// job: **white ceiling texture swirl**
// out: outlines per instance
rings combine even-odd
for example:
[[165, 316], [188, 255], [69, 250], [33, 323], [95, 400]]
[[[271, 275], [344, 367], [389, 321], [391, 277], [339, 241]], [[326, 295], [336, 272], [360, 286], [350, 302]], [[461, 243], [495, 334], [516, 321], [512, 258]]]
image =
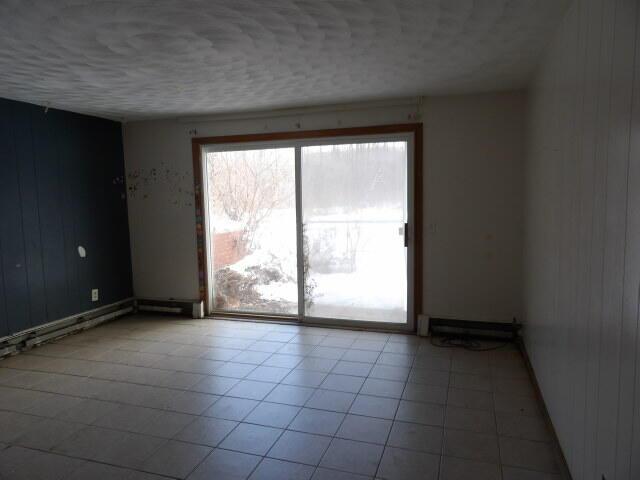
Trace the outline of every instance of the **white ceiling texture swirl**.
[[410, 96], [476, 92], [523, 87], [568, 3], [564, 0], [143, 0], [114, 1], [80, 0], [0, 0], [0, 96], [113, 118], [138, 119], [312, 105]]

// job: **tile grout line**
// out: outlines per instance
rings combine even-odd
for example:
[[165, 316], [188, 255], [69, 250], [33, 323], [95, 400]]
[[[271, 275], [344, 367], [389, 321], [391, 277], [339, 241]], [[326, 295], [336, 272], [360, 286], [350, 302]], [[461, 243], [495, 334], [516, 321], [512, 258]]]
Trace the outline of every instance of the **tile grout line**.
[[[342, 420], [338, 429], [330, 438], [333, 440], [333, 438], [342, 438], [336, 436], [337, 433], [346, 419], [346, 416], [350, 414], [349, 411], [352, 407], [354, 402], [358, 395], [362, 394], [362, 389], [367, 379], [371, 378], [375, 378], [368, 375], [366, 377], [362, 377], [357, 375], [354, 377], [365, 378], [362, 384], [359, 388], [358, 392], [348, 392], [355, 394], [354, 398], [351, 402], [349, 408], [345, 414], [345, 416]], [[398, 404], [396, 406], [396, 411], [392, 420], [392, 424], [389, 432], [387, 435], [387, 440], [385, 441], [384, 448], [386, 448], [390, 434], [394, 422], [396, 421], [395, 418], [397, 416], [397, 412], [403, 397], [408, 385], [409, 381], [406, 377], [403, 383], [403, 392], [398, 400]], [[257, 400], [258, 402], [249, 413], [246, 414], [240, 422], [241, 423], [246, 423], [250, 424], [250, 422], [245, 422], [246, 417], [250, 415], [252, 411], [259, 406], [261, 402], [266, 402], [266, 396], [261, 400]], [[444, 407], [445, 411], [448, 404], [449, 394], [449, 389], [451, 388], [450, 381], [451, 369], [449, 372], [449, 381], [446, 390], [445, 402]], [[336, 359], [336, 363], [329, 372], [324, 373], [326, 378], [327, 375], [332, 374], [334, 370], [346, 353], [347, 352], [343, 352], [340, 358]], [[384, 352], [384, 347], [383, 350], [379, 351], [375, 362], [371, 364], [373, 368], [377, 365], [387, 365], [385, 364], [378, 364], [377, 361]], [[415, 363], [417, 356], [417, 354], [410, 355], [412, 358], [412, 364], [409, 368], [409, 372], [415, 368], [416, 368]], [[215, 401], [211, 404], [211, 406], [224, 397], [231, 398], [235, 397], [227, 397], [226, 394], [219, 395], [217, 394], [212, 394], [217, 397]], [[282, 436], [285, 431], [296, 431], [294, 430], [289, 430], [289, 427], [293, 421], [293, 418], [282, 431], [278, 439]], [[282, 383], [282, 379], [278, 382], [268, 382], [274, 384], [273, 388], [270, 390], [271, 392], [280, 385], [288, 385]], [[139, 406], [142, 408], [147, 408], [157, 410], [163, 412], [175, 412], [175, 411], [164, 409], [157, 409], [153, 407]], [[63, 396], [68, 396], [72, 398], [86, 398], [84, 397], [79, 397], [62, 393], [53, 392], [52, 394]], [[187, 391], [194, 392], [193, 390], [189, 390], [179, 389], [167, 387], [153, 387], [156, 388], [164, 388], [169, 390], [182, 391]], [[44, 371], [47, 374], [66, 375], [70, 376], [75, 377], [75, 375], [66, 373], [48, 372]], [[40, 391], [27, 388], [21, 387], [14, 387], [8, 386], [8, 388], [20, 389], [30, 391]], [[106, 380], [107, 382], [114, 383], [120, 383], [127, 384], [127, 382], [120, 381], [116, 380]], [[328, 389], [324, 388], [314, 387], [314, 391], [320, 390], [339, 391], [341, 390], [336, 390]], [[193, 415], [198, 418], [213, 418], [206, 416], [202, 414]], [[277, 353], [273, 353], [266, 359], [260, 364], [253, 369], [258, 368], [258, 366], [262, 366], [266, 360]], [[390, 337], [385, 341], [385, 346], [391, 343], [398, 343], [396, 342], [390, 342]], [[218, 444], [218, 445], [238, 426], [236, 425], [233, 430], [228, 433]], [[304, 408], [310, 408], [305, 406], [307, 402], [301, 406], [295, 405], [301, 408], [300, 409]], [[498, 422], [495, 413], [495, 404], [494, 406], [494, 421]], [[19, 370], [22, 372], [27, 372], [32, 370], [13, 369], [15, 370]], [[119, 404], [121, 402], [115, 402], [111, 400], [107, 400], [107, 402]], [[392, 397], [388, 397], [372, 395], [381, 398], [394, 398]], [[409, 422], [414, 424], [423, 425], [421, 423], [415, 422]], [[170, 441], [165, 437], [159, 437], [166, 441]], [[288, 405], [286, 404], [282, 404], [278, 402], [274, 402], [272, 403], [283, 405]], [[296, 369], [295, 367], [288, 370], [291, 372]], [[351, 348], [347, 346], [346, 351], [351, 350]], [[379, 468], [381, 460], [379, 460], [377, 469]], [[211, 375], [205, 375], [205, 378], [213, 376]], [[441, 458], [442, 456], [442, 451], [443, 445], [441, 445]], [[261, 458], [271, 458], [265, 455]], [[178, 357], [181, 358], [195, 358], [193, 357]], [[80, 378], [93, 378], [91, 377], [81, 377], [77, 376]], [[51, 419], [51, 417], [43, 417], [41, 418]], [[131, 432], [140, 435], [144, 435], [136, 432]], [[327, 347], [330, 348], [342, 348], [340, 347]], [[146, 384], [141, 384], [144, 386], [151, 386]], [[177, 434], [170, 438], [174, 439]], [[196, 419], [195, 417], [191, 423], [193, 423]], [[239, 381], [242, 381], [242, 379], [235, 379]], [[320, 465], [316, 466], [316, 470], [320, 467], [318, 466]], [[50, 393], [52, 392], [45, 391], [45, 393]], [[171, 372], [176, 372], [174, 369], [174, 371], [168, 370]], [[324, 337], [329, 339], [329, 336]], [[312, 357], [315, 358], [322, 358], [320, 357]], [[147, 367], [139, 367], [142, 368], [149, 368]], [[323, 457], [326, 452], [326, 449], [324, 454], [323, 452]], [[494, 395], [492, 391], [492, 398]], [[232, 378], [230, 377], [223, 377], [226, 378]], [[97, 427], [100, 428], [106, 428], [104, 427]], [[352, 344], [355, 343], [355, 339]], [[242, 351], [248, 351], [247, 349]], [[121, 365], [120, 363], [115, 365]], [[393, 364], [388, 366], [394, 366]], [[342, 375], [341, 373], [336, 375]], [[123, 405], [129, 405], [128, 403]], [[406, 449], [412, 451], [414, 450], [408, 449]], [[295, 461], [290, 463], [296, 463]], [[388, 352], [391, 353], [396, 353], [394, 352]], [[362, 362], [365, 363], [370, 363], [368, 362]], [[55, 416], [53, 419], [56, 420]], [[372, 417], [375, 418], [380, 418], [378, 417]], [[182, 429], [184, 430], [187, 426]], [[51, 358], [56, 358], [55, 356]], [[211, 393], [207, 395], [212, 395]], [[362, 443], [367, 443], [366, 441]], [[275, 444], [278, 440], [273, 444]], [[210, 446], [206, 446], [210, 448]], [[216, 447], [212, 447], [215, 449]], [[496, 429], [497, 431], [497, 424]], [[188, 443], [192, 442], [185, 442]], [[367, 415], [364, 416], [367, 417]]]
[[[373, 476], [375, 478], [377, 477], [385, 454], [386, 452], [389, 438], [393, 429], [398, 410], [400, 406], [408, 381], [409, 373], [404, 382], [403, 388], [397, 403], [390, 428], [384, 443], [383, 450], [379, 460], [378, 461], [375, 472]], [[412, 368], [415, 361], [415, 357], [412, 362]]]
[[493, 371], [490, 364], [489, 371], [491, 380], [492, 392], [491, 392], [493, 403], [493, 413], [494, 421], [496, 432], [496, 437], [498, 452], [498, 466], [500, 479], [504, 479], [503, 462], [500, 441], [500, 437], [497, 418], [497, 414], [495, 408], [495, 394], [496, 388], [494, 378]]
[[[357, 392], [349, 405], [346, 412], [344, 412], [344, 416], [341, 421], [331, 438], [327, 446], [323, 452], [314, 471], [314, 476], [316, 471], [320, 468], [322, 461], [331, 447], [336, 437], [335, 436], [340, 429], [347, 417], [348, 413], [351, 408], [357, 397]], [[343, 354], [341, 358], [345, 355]], [[337, 361], [336, 365], [339, 363]], [[360, 391], [362, 387], [361, 384]], [[312, 398], [310, 396], [309, 400]], [[335, 368], [335, 366], [331, 369]], [[364, 381], [363, 384], [364, 386]], [[306, 402], [305, 405], [306, 407]], [[341, 413], [343, 412], [338, 412]]]
[[134, 467], [120, 465], [99, 460], [83, 457], [73, 456], [65, 453], [49, 450], [45, 450], [33, 447], [27, 447], [19, 445], [14, 445], [8, 444], [8, 446], [0, 451], [7, 450], [11, 448], [18, 448], [61, 457], [77, 460], [84, 462], [92, 463], [110, 466], [115, 468], [143, 473], [157, 475], [164, 478], [179, 480], [179, 477], [151, 472]]
[[437, 478], [439, 480], [442, 475], [444, 464], [445, 451], [446, 431], [446, 425], [447, 411], [449, 403], [449, 390], [451, 382], [451, 376], [452, 372], [453, 364], [452, 360], [450, 358], [450, 367], [445, 397], [445, 402], [443, 422], [442, 431], [441, 443], [440, 448], [440, 456], [438, 468], [438, 474]]

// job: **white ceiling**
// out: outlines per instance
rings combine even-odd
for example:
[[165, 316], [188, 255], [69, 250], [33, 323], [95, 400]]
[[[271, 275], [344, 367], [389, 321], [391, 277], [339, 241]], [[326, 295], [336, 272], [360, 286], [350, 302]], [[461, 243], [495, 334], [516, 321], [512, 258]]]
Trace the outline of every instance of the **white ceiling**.
[[567, 0], [131, 0], [121, 1], [0, 0], [0, 96], [108, 117], [136, 119], [297, 106], [433, 94], [464, 93], [523, 87], [567, 5]]

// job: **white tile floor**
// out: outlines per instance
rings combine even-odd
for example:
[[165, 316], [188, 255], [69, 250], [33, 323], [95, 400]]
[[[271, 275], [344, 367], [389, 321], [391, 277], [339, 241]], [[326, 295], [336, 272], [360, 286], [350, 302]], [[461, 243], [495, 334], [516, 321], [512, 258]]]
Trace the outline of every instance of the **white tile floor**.
[[512, 346], [486, 353], [437, 348], [424, 339], [413, 336], [272, 324], [210, 320], [185, 320], [169, 317], [131, 316], [0, 361], [0, 479], [135, 479], [186, 478], [191, 480], [264, 479], [362, 480], [366, 479], [485, 480], [563, 480], [557, 449], [544, 421], [520, 354]]

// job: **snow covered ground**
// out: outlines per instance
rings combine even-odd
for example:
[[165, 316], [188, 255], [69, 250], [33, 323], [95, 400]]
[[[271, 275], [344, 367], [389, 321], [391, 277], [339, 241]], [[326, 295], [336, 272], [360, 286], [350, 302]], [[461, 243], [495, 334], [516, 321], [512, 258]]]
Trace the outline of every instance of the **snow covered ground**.
[[[403, 215], [401, 210], [368, 208], [346, 213], [338, 211], [320, 214], [306, 214], [304, 219], [309, 255], [309, 269], [306, 280], [308, 286], [313, 284], [311, 303], [307, 299], [306, 316], [312, 316], [402, 323], [406, 321], [407, 283], [406, 252], [402, 236]], [[274, 211], [261, 224], [255, 235], [255, 251], [230, 267], [240, 274], [248, 274], [251, 267], [259, 266], [279, 268], [285, 276], [284, 281], [260, 284], [255, 288], [263, 299], [282, 303], [287, 313], [296, 313], [297, 303], [297, 265], [295, 209], [283, 209]]]

